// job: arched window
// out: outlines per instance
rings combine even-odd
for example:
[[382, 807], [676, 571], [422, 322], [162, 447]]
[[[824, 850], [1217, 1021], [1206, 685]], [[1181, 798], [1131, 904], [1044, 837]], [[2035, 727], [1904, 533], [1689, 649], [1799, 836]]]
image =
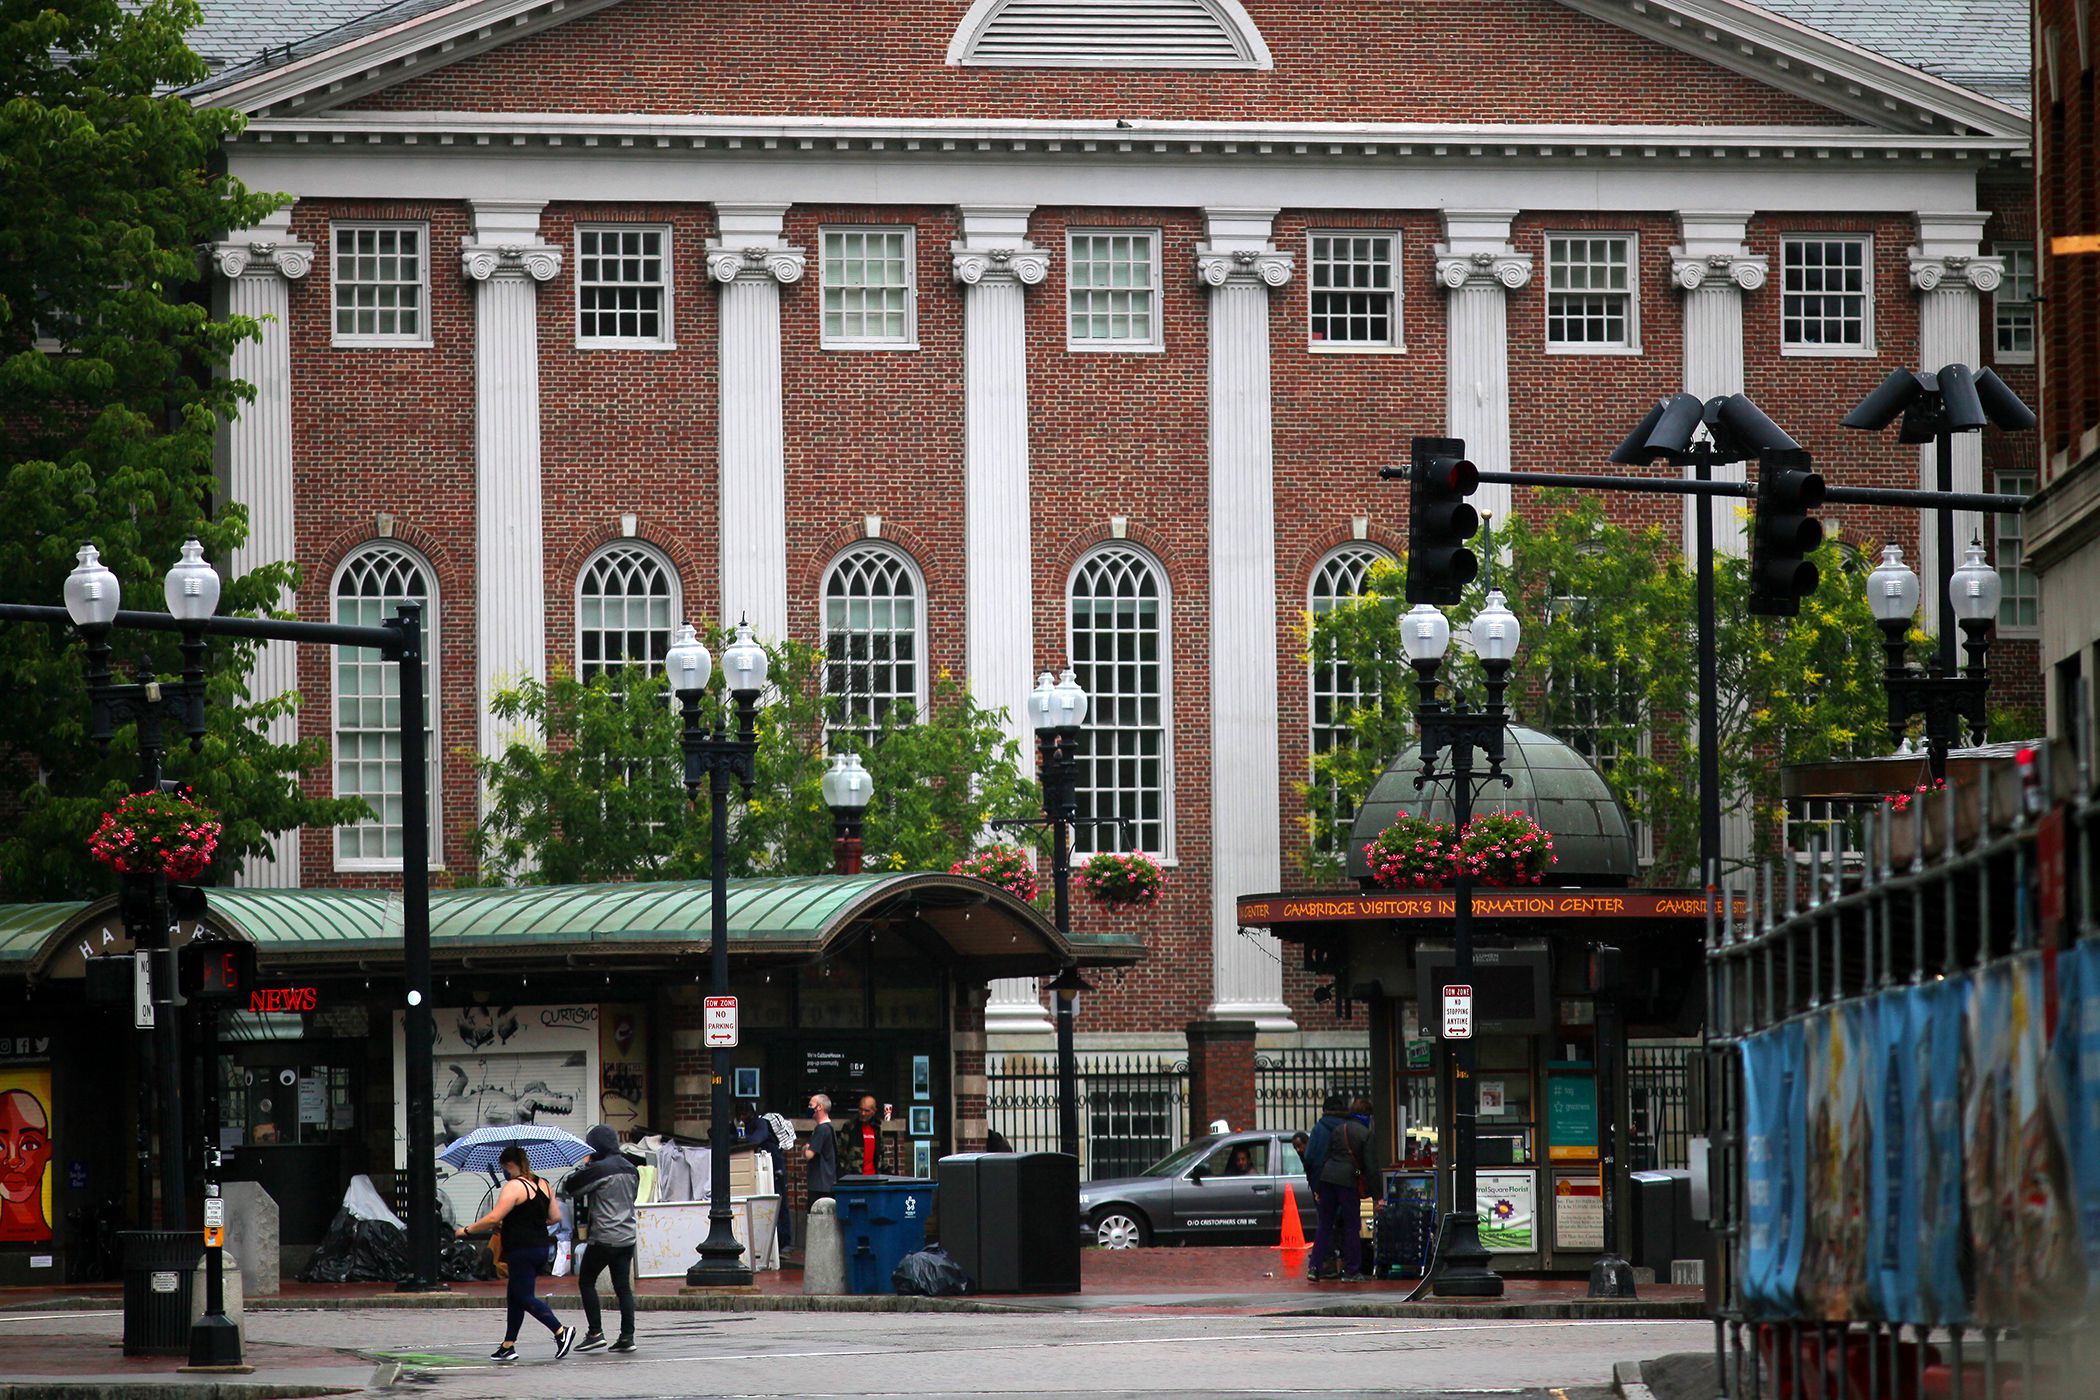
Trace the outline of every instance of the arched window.
[[680, 613], [679, 587], [675, 571], [661, 554], [649, 546], [623, 541], [603, 548], [587, 562], [579, 577], [577, 593], [578, 677], [586, 681], [632, 664], [650, 673], [659, 670]]
[[828, 702], [827, 722], [830, 728], [866, 732], [880, 727], [899, 702], [919, 709], [925, 702], [923, 584], [910, 560], [891, 546], [861, 543], [839, 554], [825, 574], [823, 601], [824, 687]]
[[[1311, 662], [1309, 690], [1310, 751], [1313, 756], [1356, 743], [1348, 721], [1350, 711], [1378, 703], [1376, 686], [1359, 681], [1350, 665], [1330, 650], [1316, 651]], [[1308, 611], [1316, 619], [1342, 603], [1361, 594], [1373, 564], [1392, 557], [1381, 547], [1354, 541], [1330, 552], [1315, 569], [1308, 588]], [[1315, 834], [1314, 840], [1326, 849], [1339, 849], [1348, 839], [1355, 813], [1336, 811], [1336, 824], [1331, 834]]]
[[[399, 729], [399, 667], [374, 649], [337, 647], [334, 652], [333, 747], [336, 796], [364, 798], [378, 819], [336, 828], [337, 869], [399, 869], [403, 858], [403, 773]], [[349, 556], [338, 569], [332, 590], [334, 621], [344, 625], [376, 626], [392, 616], [402, 602], [422, 602], [428, 812], [432, 815], [431, 857], [438, 858], [439, 754], [436, 699], [441, 693], [436, 597], [429, 565], [405, 547], [388, 542], [366, 545]]]
[[[1165, 857], [1171, 853], [1171, 801], [1169, 599], [1164, 572], [1154, 559], [1135, 547], [1116, 543], [1091, 552], [1078, 563], [1069, 582], [1070, 657], [1090, 701], [1079, 747], [1079, 811], [1105, 824], [1079, 826], [1075, 846], [1080, 851], [1139, 849]], [[1130, 825], [1107, 824], [1112, 817]]]

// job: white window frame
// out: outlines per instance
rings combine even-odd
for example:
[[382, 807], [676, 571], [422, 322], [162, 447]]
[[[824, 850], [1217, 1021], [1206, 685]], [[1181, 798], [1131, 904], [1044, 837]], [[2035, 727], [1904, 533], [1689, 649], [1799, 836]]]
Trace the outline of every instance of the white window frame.
[[[1305, 284], [1306, 331], [1308, 350], [1318, 354], [1405, 354], [1403, 237], [1399, 230], [1372, 228], [1311, 228], [1306, 233]], [[1315, 240], [1323, 238], [1363, 238], [1383, 240], [1388, 246], [1392, 281], [1389, 293], [1392, 303], [1389, 321], [1391, 332], [1388, 342], [1336, 342], [1313, 339], [1315, 280]]]
[[[819, 293], [817, 310], [820, 335], [820, 348], [827, 350], [913, 351], [920, 348], [917, 321], [918, 299], [916, 229], [911, 225], [834, 224], [820, 226], [818, 233], [819, 265]], [[826, 328], [827, 314], [825, 295], [831, 287], [826, 277], [832, 262], [827, 253], [827, 239], [831, 234], [902, 234], [904, 238], [905, 300], [905, 329], [901, 337], [854, 336], [832, 336]]]
[[[329, 314], [332, 348], [429, 348], [433, 347], [431, 292], [431, 240], [429, 222], [420, 220], [332, 220], [329, 225], [327, 247], [330, 289]], [[337, 329], [338, 304], [337, 298], [342, 281], [338, 274], [336, 239], [339, 231], [378, 231], [382, 230], [415, 230], [420, 239], [419, 330], [415, 335], [344, 332]]]
[[[2030, 365], [2035, 363], [2039, 329], [2034, 293], [2038, 286], [2039, 263], [2034, 243], [2025, 240], [1994, 244], [1994, 252], [2007, 260], [2006, 274], [1993, 298], [1991, 339], [1993, 363], [2009, 365]], [[2024, 351], [2009, 351], [2002, 348], [1999, 339], [1998, 318], [2007, 311], [2024, 311], [2027, 321], [2029, 348]], [[2028, 264], [2028, 299], [2016, 300], [2004, 296], [2012, 279], [2011, 259], [2016, 254], [2025, 254]]]
[[[2026, 555], [2024, 521], [2020, 513], [2000, 513], [1993, 518], [1991, 560], [2004, 582], [2004, 596], [1996, 622], [1998, 635], [2002, 637], [2034, 638], [2040, 635], [2039, 577]], [[2014, 583], [2016, 577], [2026, 579], [2027, 595], [2035, 599], [2036, 619], [2034, 623], [2007, 623], [2003, 621], [2004, 602], [2015, 598]], [[2014, 469], [1995, 472], [1993, 490], [2010, 494], [2030, 494], [2037, 489], [2038, 473], [2030, 469]], [[2003, 558], [2003, 546], [2007, 538], [2001, 527], [2009, 521], [2015, 526], [2021, 557], [2009, 568]]]
[[[914, 591], [913, 628], [914, 663], [914, 693], [908, 697], [886, 695], [891, 702], [909, 698], [916, 716], [923, 718], [928, 710], [930, 685], [927, 633], [928, 591], [924, 573], [909, 553], [887, 542], [863, 539], [839, 550], [827, 564], [818, 589], [819, 625], [819, 688], [825, 707], [827, 733], [831, 728], [830, 703], [834, 693], [829, 687], [830, 589], [840, 570], [858, 557], [874, 555], [900, 566]], [[859, 734], [858, 726], [844, 725], [840, 729]]]
[[[609, 350], [676, 350], [675, 297], [676, 278], [673, 257], [674, 231], [669, 224], [649, 222], [592, 221], [576, 224], [572, 236], [572, 292], [575, 344], [578, 349]], [[656, 233], [662, 237], [661, 276], [657, 285], [661, 293], [660, 337], [593, 336], [584, 334], [583, 279], [584, 262], [583, 243], [585, 233], [627, 233], [631, 232]], [[642, 283], [597, 283], [593, 286], [646, 286]]]
[[[1875, 300], [1876, 296], [1875, 240], [1871, 233], [1802, 231], [1781, 234], [1778, 296], [1774, 299], [1779, 325], [1781, 353], [1784, 357], [1817, 358], [1870, 358], [1876, 356]], [[1862, 246], [1862, 297], [1861, 342], [1857, 345], [1835, 345], [1789, 342], [1786, 337], [1787, 251], [1790, 244], [1812, 242], [1852, 242]]]
[[585, 628], [582, 612], [585, 595], [584, 585], [593, 570], [615, 553], [630, 553], [645, 557], [661, 569], [669, 585], [668, 622], [665, 629], [667, 647], [684, 615], [682, 608], [682, 583], [677, 569], [664, 551], [639, 539], [622, 537], [593, 551], [576, 574], [573, 597], [575, 626], [575, 676], [587, 682], [586, 666], [595, 666], [610, 674], [631, 664], [652, 675], [662, 671], [662, 657], [640, 662], [623, 661], [620, 667], [609, 667], [603, 660], [589, 661], [584, 654], [584, 637], [587, 630], [603, 633], [610, 630], [631, 631], [636, 629]]
[[[421, 572], [425, 586], [423, 638], [427, 784], [426, 805], [428, 869], [443, 868], [441, 673], [443, 652], [440, 642], [440, 594], [435, 570], [427, 556], [397, 539], [370, 539], [347, 552], [331, 575], [327, 596], [330, 621], [340, 621], [337, 592], [345, 574], [365, 556], [386, 550], [400, 554]], [[342, 755], [338, 685], [344, 647], [330, 647], [328, 687], [329, 703], [330, 789], [333, 796], [344, 796], [339, 784]], [[400, 872], [406, 867], [403, 858], [342, 856], [340, 834], [346, 827], [330, 827], [330, 855], [336, 872]], [[380, 672], [394, 676], [398, 687], [399, 666], [383, 661]]]
[[[1079, 576], [1101, 555], [1120, 552], [1134, 556], [1151, 570], [1158, 586], [1159, 692], [1161, 745], [1160, 764], [1161, 802], [1159, 822], [1161, 850], [1145, 851], [1166, 866], [1178, 865], [1175, 813], [1175, 726], [1173, 671], [1172, 587], [1169, 572], [1156, 554], [1128, 540], [1112, 540], [1086, 550], [1069, 570], [1062, 598], [1066, 637], [1066, 655], [1077, 657], [1073, 621], [1074, 587]], [[1075, 855], [1127, 850], [1122, 829], [1110, 823], [1075, 829], [1073, 847]], [[1088, 715], [1082, 729], [1094, 729], [1098, 711], [1090, 690]], [[1081, 782], [1084, 787], [1088, 758], [1081, 758]]]
[[[1555, 229], [1544, 232], [1541, 249], [1546, 266], [1541, 311], [1545, 352], [1556, 355], [1617, 356], [1637, 356], [1643, 353], [1640, 320], [1640, 248], [1637, 231], [1622, 229]], [[1553, 299], [1556, 293], [1551, 280], [1555, 264], [1552, 254], [1555, 239], [1624, 239], [1627, 247], [1627, 274], [1625, 336], [1624, 342], [1563, 342], [1552, 339]], [[1571, 292], [1567, 295], [1590, 295], [1594, 293]]]
[[[1081, 353], [1114, 353], [1139, 354], [1164, 352], [1164, 289], [1162, 269], [1163, 232], [1157, 227], [1128, 226], [1068, 227], [1066, 232], [1065, 263], [1065, 301], [1061, 311], [1067, 351]], [[1148, 240], [1151, 258], [1151, 285], [1149, 291], [1151, 306], [1149, 339], [1075, 339], [1071, 334], [1072, 298], [1079, 289], [1073, 285], [1072, 272], [1076, 264], [1074, 249], [1077, 240], [1099, 237], [1142, 237]]]
[[[1616, 754], [1608, 759], [1600, 753], [1583, 754], [1580, 745], [1586, 739], [1594, 751], [1599, 746], [1598, 735], [1602, 726], [1563, 723], [1564, 741], [1602, 775], [1607, 762], [1616, 762]], [[1632, 816], [1629, 812], [1628, 817], [1634, 841], [1636, 862], [1643, 867], [1652, 866], [1656, 859], [1655, 829], [1652, 821]], [[1556, 618], [1574, 613], [1585, 606], [1587, 600], [1581, 596], [1562, 594], [1548, 599], [1548, 616]], [[1652, 757], [1653, 730], [1644, 726], [1640, 731], [1634, 750], [1636, 756], [1645, 759]], [[1578, 694], [1569, 698], [1569, 703], [1584, 703]], [[1592, 696], [1588, 701], [1594, 713], [1597, 702]], [[1549, 674], [1545, 683], [1550, 687], [1553, 679]]]
[[[1379, 561], [1395, 562], [1392, 552], [1381, 545], [1362, 540], [1351, 540], [1325, 552], [1313, 569], [1306, 583], [1306, 609], [1308, 617], [1314, 619], [1349, 599], [1361, 595], [1361, 586]], [[1318, 700], [1323, 693], [1339, 697], [1339, 689], [1322, 690], [1322, 673], [1348, 664], [1338, 658], [1313, 655], [1308, 657], [1307, 728], [1308, 776], [1314, 760], [1321, 751], [1318, 746], [1322, 730], [1318, 717]], [[1338, 569], [1346, 556], [1361, 556], [1359, 588], [1354, 595], [1331, 594], [1324, 597], [1315, 591], [1321, 580]], [[1334, 853], [1346, 856], [1350, 835], [1346, 824], [1332, 835]], [[1360, 681], [1352, 681], [1352, 687], [1360, 699], [1378, 696], [1375, 686], [1366, 694], [1366, 685]]]

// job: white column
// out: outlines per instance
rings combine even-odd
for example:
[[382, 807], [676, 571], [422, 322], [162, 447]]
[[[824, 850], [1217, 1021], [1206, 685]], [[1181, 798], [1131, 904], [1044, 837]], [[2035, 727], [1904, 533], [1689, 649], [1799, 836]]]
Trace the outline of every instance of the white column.
[[780, 285], [800, 280], [806, 263], [803, 250], [787, 246], [781, 236], [786, 205], [716, 205], [718, 237], [708, 243], [708, 272], [721, 287], [719, 377], [719, 500], [721, 620], [727, 626], [747, 617], [760, 640], [785, 640], [789, 629], [780, 309]]
[[[1026, 721], [1025, 698], [1033, 687], [1032, 570], [1035, 554], [1031, 533], [1025, 308], [1025, 289], [1043, 282], [1050, 256], [1027, 241], [1027, 220], [1033, 206], [964, 206], [960, 211], [963, 237], [952, 245], [954, 276], [965, 292], [965, 500], [966, 660], [969, 687], [980, 704], [1005, 708], [1005, 731], [1032, 754], [1035, 741]], [[992, 980], [986, 1010], [987, 1033], [997, 1035], [1047, 1035], [1055, 1032], [1034, 977]]]
[[[315, 248], [291, 238], [289, 207], [256, 227], [236, 233], [209, 248], [214, 268], [225, 281], [225, 310], [259, 323], [259, 337], [236, 345], [226, 374], [254, 386], [255, 396], [222, 431], [221, 447], [228, 497], [248, 508], [248, 538], [227, 563], [233, 576], [296, 559], [288, 313], [289, 281], [308, 275]], [[250, 696], [258, 703], [298, 690], [297, 647], [285, 641], [260, 644], [249, 680]], [[297, 887], [300, 883], [299, 830], [281, 833], [270, 856], [247, 862], [236, 883], [249, 887]], [[295, 711], [270, 720], [264, 732], [270, 743], [288, 746], [298, 741], [299, 717]]]
[[[1684, 295], [1684, 391], [1706, 400], [1744, 392], [1743, 293], [1760, 289], [1768, 278], [1768, 258], [1751, 254], [1745, 242], [1750, 212], [1686, 212], [1678, 215], [1682, 242], [1671, 249], [1673, 282]], [[1702, 503], [1710, 511], [1716, 555], [1741, 557], [1747, 550], [1747, 535], [1736, 498], [1715, 498]], [[1749, 812], [1724, 804], [1721, 821], [1723, 867], [1749, 861], [1754, 843], [1754, 825]], [[1700, 498], [1687, 496], [1684, 501], [1683, 550], [1687, 562], [1696, 568], [1696, 512], [1703, 507]], [[1728, 463], [1712, 468], [1716, 480], [1745, 481], [1746, 463]]]
[[[1768, 276], [1768, 258], [1751, 254], [1745, 243], [1749, 212], [1680, 212], [1681, 243], [1671, 249], [1673, 282], [1683, 292], [1684, 391], [1705, 400], [1744, 392], [1743, 293], [1763, 288]], [[1741, 557], [1748, 543], [1737, 500], [1708, 500], [1717, 552]], [[1685, 497], [1683, 543], [1687, 561], [1692, 563], [1699, 497]], [[1746, 479], [1745, 463], [1716, 464], [1714, 478], [1739, 482]]]
[[544, 680], [546, 647], [536, 288], [560, 271], [561, 252], [539, 240], [538, 224], [543, 202], [477, 201], [472, 204], [473, 233], [462, 239], [462, 269], [475, 288], [477, 687], [480, 753], [492, 758], [522, 730], [491, 715], [490, 704], [497, 690], [523, 676]]
[[[1483, 472], [1511, 470], [1506, 309], [1507, 293], [1529, 283], [1533, 259], [1517, 252], [1508, 240], [1516, 210], [1446, 210], [1444, 216], [1446, 241], [1434, 247], [1437, 280], [1447, 291], [1447, 432], [1465, 441], [1468, 458]], [[1479, 511], [1500, 523], [1508, 518], [1512, 493], [1506, 484], [1481, 484], [1473, 498]]]
[[1270, 351], [1270, 292], [1290, 280], [1292, 258], [1269, 243], [1275, 209], [1206, 209], [1208, 242], [1197, 249], [1197, 275], [1209, 288], [1209, 550], [1211, 733], [1211, 864], [1214, 988], [1212, 1018], [1255, 1021], [1264, 1030], [1296, 1029], [1282, 997], [1281, 945], [1267, 932], [1242, 931], [1237, 920], [1237, 896], [1281, 887], [1281, 857], [1274, 805], [1281, 783], [1276, 713], [1278, 682]]
[[[1909, 250], [1910, 283], [1919, 291], [1919, 368], [1932, 373], [1952, 362], [1976, 368], [1981, 357], [1981, 293], [1995, 291], [2003, 277], [2003, 259], [1978, 256], [1980, 235], [1989, 215], [1979, 211], [1917, 214], [1918, 244]], [[1920, 572], [1926, 629], [1937, 631], [1944, 601], [1934, 512], [1920, 511]], [[1953, 435], [1953, 491], [1984, 491], [1981, 433], [1967, 432]], [[1982, 523], [1980, 513], [1963, 511], [1953, 516], [1956, 559]], [[1937, 447], [1929, 442], [1920, 447], [1920, 486], [1937, 490]]]

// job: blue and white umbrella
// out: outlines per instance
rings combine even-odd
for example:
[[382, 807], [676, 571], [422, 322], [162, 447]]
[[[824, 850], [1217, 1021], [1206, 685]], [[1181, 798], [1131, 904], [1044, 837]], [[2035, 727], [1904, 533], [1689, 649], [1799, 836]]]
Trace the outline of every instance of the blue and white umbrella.
[[462, 1171], [494, 1170], [503, 1151], [514, 1144], [524, 1149], [535, 1172], [569, 1167], [586, 1158], [593, 1150], [583, 1139], [561, 1127], [530, 1124], [481, 1127], [449, 1144], [439, 1155], [439, 1159]]

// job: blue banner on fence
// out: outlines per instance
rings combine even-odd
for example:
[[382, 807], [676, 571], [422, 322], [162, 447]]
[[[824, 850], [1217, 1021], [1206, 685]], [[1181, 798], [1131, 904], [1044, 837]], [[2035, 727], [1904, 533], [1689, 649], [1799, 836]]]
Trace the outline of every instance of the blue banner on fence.
[[1837, 1321], [1862, 1314], [1867, 1303], [1866, 1233], [1871, 1145], [1861, 1055], [1866, 1020], [1864, 1004], [1852, 1003], [1815, 1013], [1804, 1024], [1807, 1049], [1807, 1223], [1799, 1291], [1810, 1315]]
[[1964, 1021], [1970, 983], [1964, 978], [1926, 984], [1908, 991], [1913, 1003], [1912, 1023], [1921, 1038], [1917, 1059], [1924, 1068], [1924, 1116], [1913, 1137], [1921, 1147], [1905, 1157], [1906, 1195], [1920, 1202], [1918, 1296], [1911, 1322], [1950, 1325], [1968, 1321], [1969, 1307], [1961, 1273], [1962, 1223], [1962, 1064], [1966, 1034]]
[[2014, 958], [2011, 971], [2011, 1053], [2008, 1116], [2012, 1132], [2002, 1141], [2007, 1160], [2001, 1177], [2008, 1194], [2009, 1235], [2000, 1246], [2012, 1255], [2006, 1270], [2011, 1280], [2016, 1320], [2024, 1326], [2060, 1322], [2081, 1310], [2086, 1279], [2077, 1209], [2060, 1126], [2060, 1105], [2048, 1091], [2047, 969], [2042, 954], [2030, 951]]
[[2086, 941], [2059, 954], [2059, 1017], [2051, 1061], [2051, 1099], [2071, 1176], [2070, 1185], [2080, 1226], [2089, 1300], [2100, 1304], [2100, 942]]
[[1803, 1029], [1797, 1022], [1746, 1038], [1743, 1043], [1746, 1200], [1748, 1231], [1742, 1262], [1740, 1287], [1747, 1309], [1760, 1317], [1790, 1317], [1798, 1314], [1798, 1285], [1805, 1220], [1805, 1135], [1799, 1130], [1806, 1108]]
[[1917, 1279], [1922, 1241], [1921, 1180], [1906, 1166], [1909, 1160], [1924, 1153], [1929, 1120], [1921, 1100], [1922, 1012], [1908, 988], [1881, 993], [1869, 1002], [1865, 1062], [1872, 1067], [1867, 1082], [1871, 1150], [1869, 1156], [1868, 1274], [1874, 1315], [1884, 1321], [1905, 1322], [1920, 1316], [1921, 1297]]

